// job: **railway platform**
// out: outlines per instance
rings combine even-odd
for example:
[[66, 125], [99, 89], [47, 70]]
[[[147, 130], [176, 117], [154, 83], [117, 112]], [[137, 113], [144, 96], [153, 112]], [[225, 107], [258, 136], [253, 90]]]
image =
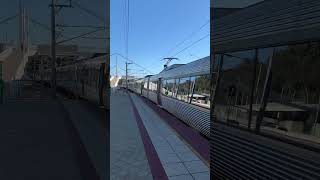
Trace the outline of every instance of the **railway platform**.
[[[11, 93], [10, 97], [4, 99], [4, 103], [0, 105], [0, 140], [1, 144], [0, 153], [0, 179], [8, 179], [12, 180], [25, 179], [68, 179], [72, 180], [85, 179], [106, 179], [107, 172], [106, 169], [107, 164], [101, 162], [106, 162], [107, 150], [106, 143], [103, 141], [106, 139], [104, 119], [103, 112], [99, 108], [82, 101], [76, 101], [67, 99], [60, 95], [57, 101], [50, 98], [47, 89], [32, 85], [25, 88], [19, 88], [17, 93]], [[14, 96], [14, 94], [19, 94], [19, 96]]]
[[177, 180], [181, 179], [186, 180], [210, 180], [209, 169], [209, 141], [192, 129], [159, 107], [140, 96], [124, 90], [117, 90], [112, 92], [111, 97], [111, 175], [112, 179], [129, 179], [128, 177], [135, 179], [168, 179]]

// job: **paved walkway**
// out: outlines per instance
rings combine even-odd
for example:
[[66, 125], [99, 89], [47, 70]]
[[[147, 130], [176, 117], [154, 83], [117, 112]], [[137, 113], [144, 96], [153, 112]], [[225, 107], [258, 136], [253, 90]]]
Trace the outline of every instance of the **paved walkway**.
[[69, 128], [63, 117], [63, 113], [58, 104], [53, 102], [39, 103], [29, 103], [20, 103], [0, 105], [0, 141], [1, 145], [0, 152], [0, 179], [13, 180], [29, 179], [31, 180], [44, 179], [51, 180], [62, 179], [77, 180], [82, 179], [81, 170], [79, 164], [79, 160], [75, 154], [76, 148], [80, 147], [74, 141]]
[[131, 92], [131, 96], [135, 105], [137, 108], [150, 137], [159, 157], [169, 179], [175, 180], [179, 179], [184, 180], [194, 180], [192, 179], [201, 180], [209, 180], [209, 169], [206, 165], [197, 155], [185, 141], [179, 137], [175, 131], [149, 107], [143, 102], [141, 98]]
[[47, 91], [39, 86], [24, 86], [23, 96], [6, 98], [5, 104], [0, 104], [0, 179], [11, 180], [18, 180], [22, 179], [33, 180], [41, 179], [52, 180], [60, 179], [73, 180], [84, 180], [107, 179], [107, 143], [105, 115], [97, 106], [80, 101], [67, 100], [57, 101], [49, 100]]
[[[163, 169], [166, 177], [160, 179], [179, 180], [210, 180], [209, 168], [194, 151], [170, 126], [139, 97], [132, 93], [127, 94], [123, 92], [117, 91], [111, 95], [111, 123], [110, 127], [111, 133], [111, 179], [152, 179], [152, 176], [158, 177], [159, 173], [155, 173], [154, 169]], [[162, 167], [159, 168], [158, 164]], [[157, 165], [157, 159], [159, 161]]]
[[108, 166], [108, 144], [109, 138], [107, 138], [107, 119], [105, 110], [100, 108], [96, 105], [85, 101], [79, 100], [64, 100], [63, 103], [64, 108], [68, 114], [69, 119], [72, 121], [78, 133], [85, 148], [86, 152], [90, 158], [88, 163], [92, 163], [97, 172], [97, 173], [102, 180], [107, 180], [109, 175], [107, 170]]
[[143, 143], [134, 114], [132, 105], [131, 105], [129, 97], [127, 93], [117, 91], [115, 94], [114, 91], [111, 95], [110, 104], [110, 159], [111, 172], [110, 174], [111, 180], [153, 180]]

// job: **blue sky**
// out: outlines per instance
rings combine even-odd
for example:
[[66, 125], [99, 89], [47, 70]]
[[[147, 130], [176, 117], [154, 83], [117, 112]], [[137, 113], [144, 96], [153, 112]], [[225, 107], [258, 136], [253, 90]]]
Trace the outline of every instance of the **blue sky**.
[[[161, 71], [165, 62], [160, 58], [172, 56], [192, 43], [209, 34], [210, 30], [210, 1], [208, 0], [130, 0], [130, 12], [129, 43], [128, 54], [130, 59], [152, 72], [157, 73]], [[111, 35], [110, 33], [111, 54], [118, 53], [125, 55], [124, 26], [124, 4], [125, 0], [111, 0]], [[180, 60], [171, 63], [187, 63], [209, 55], [210, 52], [209, 35], [206, 38], [176, 56]], [[151, 73], [133, 64], [128, 68], [133, 69], [128, 74], [142, 76], [144, 73], [149, 74]], [[198, 29], [207, 22], [207, 25], [171, 52], [169, 53], [172, 48]], [[125, 66], [124, 59], [118, 56], [118, 64], [120, 68], [120, 74], [124, 75], [124, 70]], [[114, 54], [111, 58], [111, 74], [115, 74], [115, 67], [116, 57]]]

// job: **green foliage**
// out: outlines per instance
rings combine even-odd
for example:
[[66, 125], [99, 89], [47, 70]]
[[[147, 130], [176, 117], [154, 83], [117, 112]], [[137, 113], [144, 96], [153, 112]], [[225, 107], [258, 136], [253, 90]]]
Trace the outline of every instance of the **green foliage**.
[[195, 88], [195, 92], [200, 93], [198, 92], [209, 94], [210, 92], [210, 76], [208, 75], [204, 76], [200, 76], [196, 78], [195, 83], [196, 83]]

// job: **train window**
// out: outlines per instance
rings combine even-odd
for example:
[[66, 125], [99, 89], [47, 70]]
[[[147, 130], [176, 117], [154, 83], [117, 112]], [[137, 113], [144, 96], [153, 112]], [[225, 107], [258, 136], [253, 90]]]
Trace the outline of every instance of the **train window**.
[[[219, 63], [223, 63], [218, 70], [221, 72], [217, 78], [220, 82], [219, 87], [216, 92], [217, 94], [214, 100], [216, 120], [226, 122], [235, 125], [247, 127], [265, 133], [280, 134], [310, 141], [318, 142], [320, 137], [320, 84], [318, 83], [320, 75], [320, 43], [306, 43], [308, 44], [291, 45], [272, 48], [266, 48], [260, 49], [221, 55]], [[199, 91], [196, 79], [194, 94]], [[257, 57], [257, 61], [253, 60]]]
[[138, 93], [141, 89], [141, 87], [142, 83], [141, 80], [140, 80], [136, 82], [136, 90]]
[[191, 101], [189, 100], [190, 88], [190, 77], [186, 77], [188, 78], [180, 78], [179, 81], [177, 95], [177, 99], [187, 102]]
[[148, 85], [147, 81], [148, 83], [147, 79], [145, 82], [144, 80], [143, 87], [143, 88], [147, 90], [148, 89]]
[[153, 92], [157, 92], [157, 86], [158, 82], [156, 81], [150, 81], [149, 86], [149, 90]]
[[191, 103], [197, 105], [202, 106], [208, 108], [210, 108], [210, 75], [203, 75], [201, 76], [193, 77], [191, 82], [195, 82], [193, 84], [193, 88], [192, 90], [193, 92], [191, 96]]
[[215, 100], [215, 108], [216, 120], [226, 122], [233, 125], [248, 127], [249, 118], [250, 110], [249, 106], [251, 98], [252, 86], [253, 85], [252, 81], [254, 74], [254, 58], [255, 50], [250, 50], [248, 51], [244, 51], [232, 53], [222, 54], [220, 61], [221, 65], [219, 67], [220, 74], [219, 81], [220, 79], [219, 89], [216, 90]]
[[167, 80], [163, 80], [162, 83], [161, 94], [166, 95], [168, 95], [168, 89]]
[[[259, 79], [263, 79], [261, 82], [258, 93], [260, 98], [256, 100], [259, 105], [264, 99], [261, 97], [265, 97], [267, 104], [263, 114], [259, 112], [263, 115], [258, 127], [260, 131], [276, 133], [306, 139], [310, 141], [318, 141], [320, 137], [320, 113], [320, 86], [319, 82], [320, 72], [320, 43], [308, 43], [306, 44], [293, 45], [278, 47], [273, 51], [267, 49], [260, 49], [259, 52], [261, 61], [259, 61], [262, 67], [262, 71], [267, 71], [269, 67], [271, 73], [262, 72]], [[269, 83], [265, 83], [265, 81], [269, 79]], [[269, 59], [269, 61], [262, 61], [265, 59]], [[268, 97], [262, 95], [267, 93]]]
[[169, 79], [171, 80], [166, 80], [166, 83], [164, 85], [164, 89], [166, 90], [164, 94], [165, 95], [170, 97], [174, 97], [175, 99], [176, 95], [176, 80], [174, 79]]

